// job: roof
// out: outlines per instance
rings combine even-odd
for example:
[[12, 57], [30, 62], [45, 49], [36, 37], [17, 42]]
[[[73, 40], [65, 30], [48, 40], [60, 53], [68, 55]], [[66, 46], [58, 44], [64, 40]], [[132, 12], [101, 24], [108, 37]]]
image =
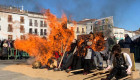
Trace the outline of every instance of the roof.
[[35, 12], [28, 11], [28, 13], [32, 14], [43, 15], [43, 13]]
[[98, 19], [84, 19], [84, 20], [77, 22], [80, 24], [91, 21], [94, 21]]
[[140, 34], [140, 30], [137, 30], [132, 32], [136, 33], [134, 34]]
[[24, 14], [28, 12], [24, 10], [22, 10], [18, 7], [8, 6], [0, 5], [0, 12], [12, 13], [23, 14]]
[[132, 41], [133, 41], [140, 37], [140, 34], [132, 37], [131, 36]]
[[124, 29], [124, 28], [115, 27], [115, 26], [112, 28]]
[[126, 30], [124, 30], [128, 32], [135, 33], [133, 31]]

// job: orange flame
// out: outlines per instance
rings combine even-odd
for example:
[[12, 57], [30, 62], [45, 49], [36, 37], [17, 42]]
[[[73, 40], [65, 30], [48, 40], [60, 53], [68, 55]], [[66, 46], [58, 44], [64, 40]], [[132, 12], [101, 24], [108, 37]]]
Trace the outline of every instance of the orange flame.
[[96, 33], [94, 37], [96, 37], [91, 41], [93, 42], [92, 46], [91, 46], [94, 51], [101, 51], [105, 49], [105, 43], [104, 38], [102, 33]]
[[38, 36], [32, 35], [28, 35], [28, 38], [25, 40], [21, 40], [17, 39], [15, 42], [15, 47], [20, 50], [26, 51], [30, 56], [34, 56], [36, 60], [41, 62], [44, 65], [46, 65], [48, 61], [49, 58], [53, 57], [53, 53], [56, 51], [60, 52], [58, 53], [60, 54], [63, 48], [64, 51], [66, 49], [67, 51], [67, 47], [69, 47], [74, 38], [74, 31], [72, 29], [68, 29], [67, 26], [67, 18], [65, 14], [62, 15], [61, 21], [58, 21], [58, 18], [54, 15], [50, 13], [50, 10], [46, 10], [44, 16], [46, 16], [47, 17], [45, 21], [48, 22], [50, 29], [51, 27], [50, 33], [47, 37], [47, 40], [42, 38]]

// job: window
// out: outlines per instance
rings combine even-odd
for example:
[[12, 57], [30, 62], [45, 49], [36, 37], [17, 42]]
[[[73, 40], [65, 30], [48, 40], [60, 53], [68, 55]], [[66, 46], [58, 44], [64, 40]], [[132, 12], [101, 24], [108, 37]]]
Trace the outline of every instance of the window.
[[91, 25], [91, 29], [92, 31], [92, 27]]
[[44, 23], [44, 27], [47, 27], [47, 24], [45, 20]]
[[34, 24], [37, 28], [38, 25], [37, 20], [35, 20]]
[[30, 19], [29, 22], [29, 26], [32, 26], [32, 19]]
[[25, 40], [25, 36], [23, 35], [21, 35], [20, 38], [21, 40]]
[[20, 25], [20, 33], [25, 33], [25, 30], [23, 25]]
[[77, 27], [77, 33], [79, 33], [79, 27]]
[[43, 29], [40, 30], [40, 35], [43, 35]]
[[8, 35], [8, 40], [12, 40], [13, 36], [12, 35]]
[[30, 28], [29, 31], [30, 34], [32, 34], [32, 28]]
[[44, 35], [47, 35], [47, 31], [48, 30], [44, 29]]
[[100, 26], [100, 30], [103, 30], [103, 26]]
[[24, 17], [21, 16], [20, 19], [20, 23], [24, 23]]
[[98, 27], [97, 23], [96, 25], [95, 23], [95, 27]]
[[84, 28], [82, 28], [82, 33], [85, 33]]
[[40, 21], [40, 27], [43, 27], [43, 21]]
[[13, 32], [12, 24], [9, 24], [8, 27], [8, 32]]
[[12, 15], [8, 15], [8, 22], [12, 22]]
[[112, 26], [110, 25], [112, 24], [108, 24], [108, 27], [110, 30]]
[[105, 27], [103, 24], [102, 28], [104, 31], [104, 27]]
[[105, 23], [105, 19], [103, 19], [102, 22], [103, 26]]
[[37, 29], [35, 29], [35, 33], [37, 36], [38, 31], [37, 33]]
[[106, 24], [104, 30], [107, 30], [107, 26]]

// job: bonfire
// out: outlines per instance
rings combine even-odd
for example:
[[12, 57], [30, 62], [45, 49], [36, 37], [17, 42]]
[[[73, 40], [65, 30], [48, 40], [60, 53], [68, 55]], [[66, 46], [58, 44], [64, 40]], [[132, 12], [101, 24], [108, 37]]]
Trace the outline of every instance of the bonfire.
[[[69, 47], [74, 38], [74, 33], [73, 28], [67, 28], [67, 18], [65, 14], [62, 15], [61, 21], [58, 21], [58, 18], [54, 15], [51, 13], [50, 14], [50, 10], [45, 10], [44, 16], [45, 20], [49, 25], [50, 29], [50, 33], [47, 34], [50, 34], [46, 36], [47, 38], [48, 39], [44, 39], [36, 35], [26, 35], [26, 39], [24, 40], [16, 39], [15, 41], [15, 45], [16, 49], [22, 50], [26, 52], [31, 56], [35, 57], [36, 61], [42, 62], [41, 63], [42, 65], [46, 65], [47, 64], [49, 59], [55, 56], [52, 54], [57, 51], [60, 55], [67, 50], [68, 50]], [[73, 27], [75, 26], [70, 26]]]

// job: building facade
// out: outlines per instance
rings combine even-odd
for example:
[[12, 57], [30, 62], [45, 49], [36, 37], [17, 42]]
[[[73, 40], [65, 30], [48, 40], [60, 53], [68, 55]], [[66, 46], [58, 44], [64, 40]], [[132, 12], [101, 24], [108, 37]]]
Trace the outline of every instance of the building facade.
[[22, 10], [18, 9], [20, 8], [12, 7], [0, 6], [0, 38], [1, 40], [5, 39], [9, 39], [14, 40], [18, 38], [20, 39], [24, 39], [25, 38], [24, 35], [27, 34], [33, 34], [37, 35], [42, 36], [42, 37], [47, 35], [47, 23], [46, 23], [44, 18], [43, 15], [44, 14], [38, 13], [30, 12]]
[[67, 24], [68, 29], [69, 28], [73, 28], [74, 32], [74, 36], [76, 40], [77, 38], [77, 36], [80, 35], [86, 34], [86, 25], [77, 23], [78, 24], [68, 23]]
[[136, 35], [135, 32], [131, 31], [125, 30], [125, 34], [127, 34], [131, 37], [135, 36]]
[[93, 23], [93, 31], [94, 33], [99, 32], [101, 32], [105, 35], [103, 36], [108, 36], [112, 34], [113, 34], [113, 29], [114, 25], [113, 20], [113, 16], [109, 17], [107, 17], [95, 20]]
[[86, 27], [86, 34], [89, 34], [91, 31], [93, 34], [93, 22], [97, 19], [85, 19], [83, 20], [78, 22], [79, 24], [87, 26]]
[[45, 16], [42, 15], [44, 14], [38, 13], [32, 13], [34, 12], [30, 13], [32, 12], [28, 13], [28, 17], [29, 23], [28, 22], [29, 29], [29, 33], [32, 34], [38, 35], [42, 37], [46, 37], [47, 33], [47, 29], [48, 25], [46, 21], [45, 20]]
[[125, 30], [123, 28], [113, 27], [113, 33], [115, 37], [117, 40], [117, 42], [122, 39], [124, 39]]
[[117, 42], [122, 39], [125, 39], [124, 35], [127, 34], [130, 36], [131, 39], [133, 37], [137, 35], [136, 34], [135, 32], [126, 30], [122, 28], [114, 27], [113, 28], [113, 33], [117, 40]]
[[78, 23], [87, 25], [86, 26], [86, 34], [89, 34], [90, 32], [94, 33], [99, 32], [101, 32], [106, 36], [110, 35], [108, 34], [113, 34], [112, 30], [113, 32], [113, 25], [114, 27], [113, 20], [113, 16], [109, 16], [111, 17], [107, 17], [99, 19], [85, 19], [81, 21], [78, 22]]

